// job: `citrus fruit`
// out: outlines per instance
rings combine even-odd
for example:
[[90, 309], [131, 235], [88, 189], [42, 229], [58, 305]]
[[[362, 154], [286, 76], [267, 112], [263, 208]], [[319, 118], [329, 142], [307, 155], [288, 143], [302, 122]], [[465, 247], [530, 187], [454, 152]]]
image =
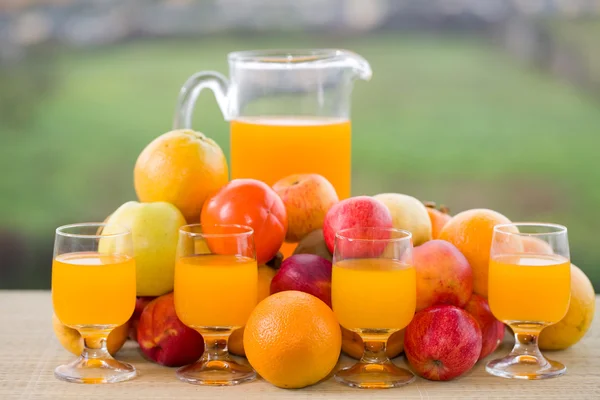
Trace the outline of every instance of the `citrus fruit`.
[[266, 380], [276, 386], [283, 388], [300, 388], [314, 384], [326, 377], [334, 368], [338, 360], [341, 348], [341, 330], [333, 311], [323, 302], [314, 296], [298, 291], [283, 291], [270, 296], [257, 305], [247, 321], [244, 336], [244, 346], [248, 360], [254, 369]]
[[288, 226], [287, 215], [284, 203], [274, 190], [262, 181], [251, 179], [235, 179], [225, 185], [206, 201], [201, 213], [201, 223], [210, 226], [216, 224], [237, 224], [250, 226], [254, 231], [254, 238], [257, 262], [263, 264], [269, 261], [276, 255], [284, 240]]
[[511, 222], [508, 218], [497, 212], [487, 209], [472, 209], [460, 213], [456, 215], [445, 225], [440, 233], [440, 239], [445, 240], [455, 245], [463, 254], [467, 259], [473, 270], [473, 289], [475, 293], [487, 298], [488, 288], [488, 268], [493, 231], [494, 226], [498, 224], [505, 224]]
[[182, 212], [188, 223], [194, 223], [198, 222], [203, 204], [209, 195], [227, 183], [228, 179], [228, 166], [224, 155], [220, 147], [211, 139], [201, 133], [190, 130], [175, 130], [166, 133], [153, 140], [141, 153], [138, 158], [134, 170], [134, 184], [136, 193], [140, 201], [145, 202], [165, 201], [173, 204]]
[[556, 324], [548, 327], [542, 330], [539, 340], [539, 347], [543, 350], [560, 350], [568, 348], [581, 340], [591, 326], [595, 310], [595, 291], [588, 277], [576, 266], [571, 263], [571, 298], [569, 308], [564, 318]]

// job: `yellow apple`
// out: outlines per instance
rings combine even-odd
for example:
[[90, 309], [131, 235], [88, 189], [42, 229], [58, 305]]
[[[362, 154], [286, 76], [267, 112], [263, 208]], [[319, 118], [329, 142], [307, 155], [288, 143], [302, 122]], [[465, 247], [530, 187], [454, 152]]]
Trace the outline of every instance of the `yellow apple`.
[[[83, 339], [78, 331], [63, 324], [59, 320], [56, 315], [53, 315], [52, 322], [55, 334], [61, 345], [67, 350], [77, 356], [81, 355], [83, 348]], [[107, 349], [111, 355], [115, 355], [119, 351], [126, 341], [128, 337], [128, 322], [111, 331], [107, 339]]]
[[[186, 224], [186, 220], [180, 211], [172, 204], [165, 202], [142, 203], [131, 201], [122, 205], [108, 218], [107, 225], [104, 229], [104, 234], [118, 231], [120, 227], [128, 228], [132, 234], [134, 252], [136, 264], [136, 286], [137, 296], [159, 296], [172, 291], [174, 287], [174, 270], [179, 231], [180, 227]], [[106, 240], [106, 245], [111, 245], [110, 241]], [[100, 247], [102, 251], [102, 242]]]
[[415, 247], [432, 239], [432, 226], [427, 209], [423, 203], [415, 198], [407, 195], [394, 193], [384, 193], [372, 197], [384, 203], [391, 212], [393, 228], [406, 230], [412, 232], [413, 242]]

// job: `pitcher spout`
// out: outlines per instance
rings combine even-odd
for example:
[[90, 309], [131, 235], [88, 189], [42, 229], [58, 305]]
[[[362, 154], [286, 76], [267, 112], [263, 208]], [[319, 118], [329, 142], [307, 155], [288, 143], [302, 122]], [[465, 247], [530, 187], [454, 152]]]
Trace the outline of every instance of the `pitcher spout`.
[[372, 75], [372, 70], [370, 64], [361, 56], [353, 52], [345, 50], [338, 50], [338, 57], [346, 63], [352, 70], [357, 78], [367, 81], [371, 79]]

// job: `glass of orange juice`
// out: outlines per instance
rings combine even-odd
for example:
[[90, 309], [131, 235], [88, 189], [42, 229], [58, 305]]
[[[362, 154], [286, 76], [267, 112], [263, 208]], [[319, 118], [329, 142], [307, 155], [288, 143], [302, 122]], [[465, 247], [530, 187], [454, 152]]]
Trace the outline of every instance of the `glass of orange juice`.
[[61, 323], [78, 331], [83, 339], [83, 350], [80, 357], [71, 363], [57, 367], [54, 375], [61, 380], [79, 383], [111, 383], [129, 380], [136, 376], [136, 370], [133, 366], [116, 360], [109, 354], [106, 345], [108, 335], [115, 328], [127, 322], [133, 313], [136, 299], [136, 268], [133, 252], [132, 236], [128, 229], [120, 227], [112, 227], [110, 232], [106, 231], [104, 223], [82, 223], [59, 227], [56, 231], [52, 272], [52, 299], [55, 314]]
[[361, 360], [351, 367], [338, 371], [335, 375], [335, 379], [349, 386], [363, 388], [388, 388], [400, 386], [411, 382], [416, 378], [411, 372], [392, 363], [386, 355], [386, 345], [391, 334], [406, 327], [414, 316], [416, 305], [416, 273], [412, 263], [412, 234], [407, 231], [389, 228], [350, 228], [336, 232], [332, 274], [332, 305], [334, 313], [343, 327], [360, 335], [364, 343], [364, 352]]
[[208, 225], [196, 224], [183, 226], [180, 231], [175, 269], [174, 297], [177, 316], [183, 323], [199, 332], [205, 340], [204, 354], [198, 362], [181, 368], [176, 373], [180, 380], [194, 384], [220, 386], [234, 385], [255, 379], [256, 373], [251, 367], [237, 362], [230, 357], [227, 345], [229, 337], [233, 331], [245, 325], [250, 314], [257, 302], [257, 288], [258, 272], [252, 227], [238, 225]]
[[569, 247], [566, 227], [554, 224], [538, 223], [516, 223], [498, 225], [494, 229], [490, 255], [488, 300], [492, 312], [496, 318], [510, 326], [515, 336], [515, 345], [510, 354], [503, 358], [494, 360], [487, 364], [486, 369], [492, 375], [508, 378], [529, 379], [543, 379], [563, 375], [567, 368], [561, 363], [546, 359], [538, 348], [539, 333], [546, 327], [560, 321], [568, 311], [570, 300], [570, 262]]

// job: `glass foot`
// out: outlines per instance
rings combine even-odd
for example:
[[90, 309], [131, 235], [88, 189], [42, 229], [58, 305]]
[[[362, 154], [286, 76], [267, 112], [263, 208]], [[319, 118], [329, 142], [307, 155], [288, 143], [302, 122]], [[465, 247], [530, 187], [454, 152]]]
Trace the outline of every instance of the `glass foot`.
[[510, 355], [501, 359], [493, 360], [486, 365], [486, 371], [495, 376], [506, 378], [534, 380], [551, 378], [560, 376], [566, 373], [567, 368], [559, 362], [550, 360], [543, 357], [528, 355]]
[[407, 369], [398, 367], [390, 361], [382, 363], [371, 363], [359, 362], [352, 366], [338, 371], [334, 376], [337, 381], [352, 387], [363, 388], [390, 388], [402, 386], [410, 383], [415, 380], [415, 375]]
[[227, 360], [202, 360], [192, 364], [181, 368], [177, 370], [176, 374], [179, 379], [185, 382], [201, 385], [220, 386], [229, 386], [251, 381], [256, 378], [256, 373], [251, 367], [238, 363], [231, 359]]
[[136, 368], [129, 364], [118, 361], [112, 358], [102, 358], [104, 359], [79, 357], [79, 358], [68, 364], [57, 367], [54, 372], [56, 378], [65, 381], [77, 383], [93, 384], [106, 383], [115, 383], [130, 380], [137, 376]]

